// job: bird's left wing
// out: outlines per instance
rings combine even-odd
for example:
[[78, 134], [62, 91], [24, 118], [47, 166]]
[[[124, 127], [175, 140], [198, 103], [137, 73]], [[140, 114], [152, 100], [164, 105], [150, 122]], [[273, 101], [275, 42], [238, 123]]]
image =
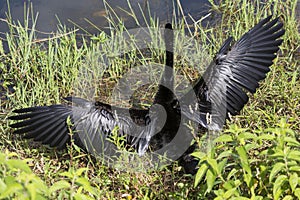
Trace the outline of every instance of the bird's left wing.
[[[221, 48], [213, 61], [191, 91], [184, 96], [181, 102], [188, 102], [182, 105], [182, 114], [199, 123], [206, 128], [216, 130], [220, 130], [229, 116], [229, 114], [236, 115], [244, 106], [248, 101], [247, 91], [254, 93], [259, 86], [258, 82], [265, 78], [269, 71], [280, 45], [284, 41], [280, 38], [284, 33], [283, 25], [278, 18], [271, 20], [272, 16], [269, 16], [261, 21], [248, 32], [246, 33], [231, 47], [232, 38], [227, 39]], [[189, 102], [188, 97], [192, 91], [197, 96], [197, 102]]]

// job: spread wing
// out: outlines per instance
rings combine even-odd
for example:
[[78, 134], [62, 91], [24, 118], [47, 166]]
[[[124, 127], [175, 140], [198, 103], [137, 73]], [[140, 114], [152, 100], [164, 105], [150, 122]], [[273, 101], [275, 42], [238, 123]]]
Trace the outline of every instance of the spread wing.
[[72, 129], [74, 142], [82, 148], [94, 151], [96, 153], [102, 153], [107, 150], [112, 151], [114, 146], [108, 139], [114, 130], [118, 131], [118, 136], [125, 136], [127, 144], [137, 149], [139, 154], [143, 154], [147, 149], [154, 127], [150, 121], [149, 111], [147, 110], [124, 109], [110, 106], [110, 105], [99, 102], [94, 103], [80, 98], [69, 97], [65, 99], [75, 104], [73, 105], [60, 105], [42, 106], [19, 109], [14, 111], [17, 115], [8, 117], [12, 120], [23, 120], [21, 121], [10, 125], [10, 127], [18, 129], [13, 132], [19, 134], [24, 134], [28, 138], [33, 138], [37, 141], [41, 141], [45, 144], [48, 144], [52, 147], [64, 148], [71, 141], [71, 137], [69, 133]]
[[[190, 103], [182, 106], [182, 113], [191, 119], [199, 123], [206, 128], [220, 130], [224, 124], [229, 115], [237, 115], [248, 101], [247, 92], [254, 93], [259, 86], [259, 81], [263, 80], [269, 71], [280, 45], [283, 40], [279, 38], [284, 34], [283, 24], [277, 19], [271, 20], [272, 15], [261, 21], [248, 32], [246, 33], [231, 47], [232, 38], [228, 38], [223, 45], [213, 61], [191, 91], [183, 98], [183, 102]], [[198, 102], [188, 102], [187, 98], [193, 92], [196, 94]]]

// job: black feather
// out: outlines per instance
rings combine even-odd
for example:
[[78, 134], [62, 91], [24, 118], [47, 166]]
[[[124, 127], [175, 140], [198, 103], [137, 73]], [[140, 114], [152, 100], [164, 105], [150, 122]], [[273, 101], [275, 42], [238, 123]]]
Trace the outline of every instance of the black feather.
[[[230, 37], [225, 41], [215, 58], [215, 59], [208, 67], [203, 76], [195, 85], [193, 89], [198, 96], [198, 105], [202, 104], [208, 100], [213, 104], [207, 104], [208, 107], [215, 106], [220, 108], [218, 115], [228, 117], [227, 113], [234, 115], [238, 114], [240, 111], [248, 101], [247, 91], [254, 93], [259, 86], [259, 82], [266, 77], [266, 73], [270, 71], [270, 67], [273, 63], [273, 59], [276, 57], [276, 53], [279, 49], [279, 45], [284, 41], [280, 38], [284, 33], [283, 25], [278, 18], [271, 20], [272, 16], [268, 16], [241, 37], [232, 47], [230, 45], [233, 38]], [[218, 118], [214, 123], [220, 130], [225, 122], [225, 121]], [[186, 96], [182, 98], [183, 103], [187, 99], [191, 92], [188, 92]], [[184, 110], [183, 114], [187, 116], [191, 115], [188, 110]], [[203, 125], [207, 124], [205, 120], [203, 121], [196, 121]], [[204, 90], [208, 91], [206, 93], [198, 92]], [[194, 110], [200, 109], [194, 106]], [[205, 108], [209, 111], [212, 108]], [[193, 116], [192, 120], [197, 118]], [[224, 105], [223, 101], [227, 101]], [[212, 105], [215, 103], [220, 105]], [[204, 118], [198, 118], [201, 120]]]

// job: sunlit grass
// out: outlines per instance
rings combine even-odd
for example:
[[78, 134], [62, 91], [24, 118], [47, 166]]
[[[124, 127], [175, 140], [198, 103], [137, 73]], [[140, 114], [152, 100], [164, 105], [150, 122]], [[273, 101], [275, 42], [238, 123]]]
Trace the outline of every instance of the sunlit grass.
[[[226, 170], [217, 176], [210, 189], [209, 176], [199, 182], [194, 189], [194, 177], [183, 174], [182, 169], [177, 164], [158, 170], [147, 173], [137, 173], [108, 168], [98, 160], [75, 147], [64, 151], [59, 151], [25, 140], [12, 134], [13, 130], [9, 128], [7, 118], [13, 109], [35, 105], [47, 105], [61, 102], [63, 97], [70, 95], [78, 95], [88, 98], [95, 98], [107, 102], [115, 100], [110, 98], [115, 84], [132, 66], [151, 62], [162, 63], [164, 54], [158, 49], [162, 45], [158, 39], [148, 53], [135, 51], [130, 52], [124, 56], [119, 54], [125, 49], [134, 49], [136, 44], [124, 42], [124, 32], [128, 31], [106, 3], [111, 32], [90, 37], [91, 42], [82, 37], [82, 45], [78, 46], [78, 38], [74, 30], [67, 30], [62, 26], [58, 32], [47, 40], [41, 41], [35, 35], [35, 24], [38, 19], [28, 9], [24, 25], [8, 20], [10, 31], [6, 36], [10, 52], [5, 54], [0, 46], [0, 79], [4, 81], [3, 86], [7, 91], [7, 100], [1, 100], [0, 115], [0, 196], [11, 187], [17, 188], [8, 197], [13, 198], [34, 197], [34, 188], [40, 187], [36, 192], [39, 199], [43, 194], [45, 198], [60, 199], [79, 199], [91, 197], [98, 199], [132, 198], [141, 199], [210, 199], [242, 196], [246, 197], [261, 196], [273, 199], [278, 196], [270, 179], [274, 174], [270, 173], [274, 168], [267, 168], [280, 163], [298, 166], [300, 160], [282, 161], [279, 152], [300, 152], [299, 147], [300, 107], [299, 60], [300, 35], [298, 31], [299, 25], [295, 15], [297, 0], [263, 2], [240, 0], [242, 1], [223, 1], [217, 4], [212, 1], [212, 12], [223, 14], [214, 27], [203, 27], [199, 22], [188, 26], [182, 21], [173, 23], [178, 34], [184, 33], [185, 27], [194, 28], [190, 30], [202, 46], [194, 56], [201, 55], [201, 51], [208, 52], [210, 59], [229, 35], [237, 39], [263, 18], [271, 14], [280, 17], [286, 30], [279, 54], [267, 77], [242, 111], [241, 115], [236, 117], [226, 126], [223, 134], [229, 136], [221, 138], [208, 157], [204, 151], [198, 157], [209, 159], [210, 166], [215, 162], [219, 164], [224, 158], [228, 158]], [[200, 74], [200, 68], [205, 66], [194, 66], [193, 63], [185, 64], [189, 56], [178, 50], [175, 57], [176, 72], [189, 80], [195, 80]], [[239, 161], [243, 159], [243, 144], [247, 149], [247, 159], [256, 184], [252, 185], [246, 181], [248, 167], [243, 164], [239, 165]], [[297, 197], [298, 186], [292, 190], [283, 183], [284, 189], [279, 195]], [[139, 98], [146, 99], [145, 104], [150, 103], [156, 88], [154, 83], [150, 92], [139, 94]], [[152, 19], [147, 25], [155, 30], [159, 27], [158, 20]], [[287, 172], [286, 182], [300, 172], [296, 170]], [[175, 44], [178, 49], [188, 48], [187, 44], [178, 42]], [[33, 173], [21, 162], [15, 162], [10, 160], [19, 159], [26, 161]], [[114, 104], [128, 106], [128, 102], [114, 101]], [[235, 158], [221, 153], [230, 151]], [[33, 20], [33, 27], [28, 27], [28, 20]], [[228, 192], [233, 188], [238, 190], [238, 194]], [[14, 92], [8, 89], [9, 85], [14, 85]], [[131, 13], [138, 25], [140, 21]], [[286, 144], [280, 141], [290, 140]], [[152, 82], [157, 84], [158, 78]], [[232, 174], [228, 175], [229, 170]]]

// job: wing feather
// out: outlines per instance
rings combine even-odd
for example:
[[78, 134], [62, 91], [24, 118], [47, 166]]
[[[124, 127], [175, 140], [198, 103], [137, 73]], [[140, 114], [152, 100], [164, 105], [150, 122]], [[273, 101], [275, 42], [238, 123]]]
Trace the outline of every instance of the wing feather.
[[[9, 126], [17, 129], [13, 132], [16, 134], [25, 134], [25, 138], [32, 138], [36, 141], [40, 141], [44, 144], [48, 144], [52, 147], [64, 148], [69, 143], [71, 138], [69, 132], [71, 128], [75, 138], [81, 148], [86, 149], [86, 143], [91, 142], [88, 146], [100, 150], [105, 144], [99, 144], [100, 140], [110, 136], [114, 128], [118, 126], [120, 130], [120, 134], [128, 137], [128, 144], [134, 143], [135, 146], [145, 144], [144, 139], [148, 133], [146, 127], [151, 123], [146, 120], [148, 114], [148, 110], [141, 110], [131, 109], [129, 114], [127, 109], [112, 107], [110, 105], [99, 102], [94, 103], [80, 98], [68, 97], [64, 99], [75, 104], [71, 105], [61, 105], [41, 106], [19, 109], [12, 111], [18, 114], [8, 118], [12, 120], [17, 120], [17, 122]], [[130, 113], [133, 117], [140, 125], [146, 126], [144, 127], [137, 126], [131, 118]], [[72, 125], [69, 127], [67, 120], [70, 117]]]
[[[213, 61], [206, 70], [203, 76], [193, 88], [194, 92], [198, 95], [198, 105], [208, 101], [210, 102], [209, 106], [206, 110], [216, 118], [213, 120], [213, 124], [209, 125], [208, 121], [203, 119], [203, 117], [194, 117], [194, 119], [200, 119], [197, 122], [208, 128], [215, 129], [213, 128], [221, 129], [225, 122], [225, 119], [220, 119], [223, 117], [228, 118], [228, 113], [236, 116], [248, 101], [247, 91], [254, 93], [259, 86], [259, 82], [266, 77], [267, 72], [269, 72], [274, 59], [276, 58], [276, 53], [283, 40], [279, 38], [284, 35], [283, 25], [278, 18], [271, 20], [272, 16], [268, 16], [246, 33], [230, 48], [232, 37], [228, 38], [224, 43]], [[187, 115], [191, 115], [188, 110], [183, 110], [183, 114]], [[206, 92], [197, 92], [199, 91], [203, 91], [205, 88]], [[195, 111], [200, 108], [194, 108]]]

